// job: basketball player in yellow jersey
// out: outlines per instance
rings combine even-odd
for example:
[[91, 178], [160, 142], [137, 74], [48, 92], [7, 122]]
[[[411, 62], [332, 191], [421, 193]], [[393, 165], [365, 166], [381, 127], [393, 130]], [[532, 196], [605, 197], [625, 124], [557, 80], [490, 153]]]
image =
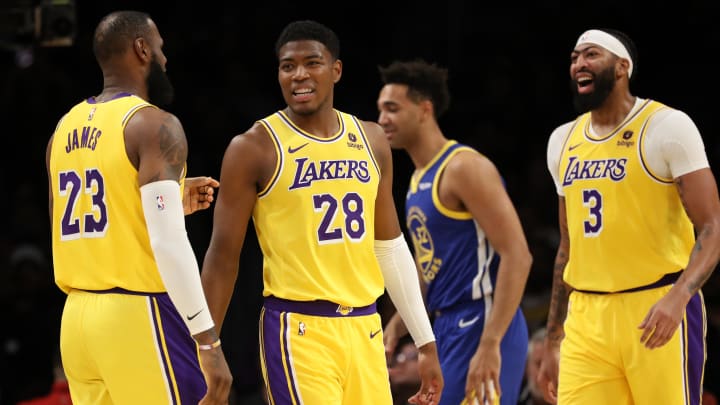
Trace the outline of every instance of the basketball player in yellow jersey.
[[333, 90], [342, 73], [338, 39], [332, 30], [314, 21], [296, 21], [285, 27], [275, 45], [279, 63], [278, 78], [287, 107], [258, 121], [250, 130], [232, 139], [225, 152], [221, 172], [222, 189], [215, 207], [212, 237], [203, 265], [202, 280], [213, 317], [220, 326], [227, 310], [237, 277], [240, 253], [251, 216], [263, 254], [264, 304], [260, 321], [261, 364], [270, 405], [328, 404], [392, 404], [383, 342], [381, 320], [374, 305], [385, 287], [419, 348], [420, 390], [409, 402], [424, 404], [438, 404], [443, 384], [434, 338], [423, 302], [412, 256], [402, 235], [392, 195], [392, 165], [390, 148], [379, 125], [333, 109]]
[[710, 168], [699, 131], [687, 114], [655, 101], [633, 96], [628, 84], [635, 75], [637, 53], [634, 44], [625, 34], [614, 30], [591, 29], [581, 34], [571, 54], [570, 75], [580, 117], [557, 128], [550, 137], [547, 150], [548, 167], [559, 195], [559, 219], [561, 240], [556, 259], [545, 354], [538, 379], [548, 401], [564, 404], [700, 404], [705, 357], [705, 314], [701, 289], [720, 259], [720, 204], [715, 178]]
[[217, 186], [216, 182], [201, 179], [191, 186], [196, 200], [183, 203], [181, 185], [183, 181], [188, 150], [184, 132], [177, 118], [150, 103], [164, 104], [170, 101], [172, 88], [165, 74], [166, 59], [162, 51], [163, 41], [153, 21], [144, 12], [125, 11], [108, 14], [96, 27], [93, 46], [104, 80], [102, 93], [76, 104], [60, 121], [47, 147], [47, 159], [55, 282], [67, 295], [62, 317], [60, 343], [62, 358], [73, 402], [79, 404], [227, 404], [232, 379], [201, 286], [197, 263], [186, 234], [183, 213], [208, 206], [210, 201], [197, 194], [197, 185], [203, 190]]

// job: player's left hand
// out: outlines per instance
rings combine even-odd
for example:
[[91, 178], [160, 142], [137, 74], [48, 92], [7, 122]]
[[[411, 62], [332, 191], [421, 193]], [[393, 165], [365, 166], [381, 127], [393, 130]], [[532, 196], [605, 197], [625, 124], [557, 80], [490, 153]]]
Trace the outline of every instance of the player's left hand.
[[435, 342], [430, 342], [419, 348], [418, 361], [418, 369], [421, 379], [421, 386], [419, 391], [408, 400], [409, 403], [423, 405], [437, 405], [440, 400], [444, 382], [441, 370]]
[[184, 214], [187, 215], [191, 214], [199, 210], [203, 210], [209, 208], [214, 199], [214, 188], [219, 187], [220, 183], [211, 177], [205, 176], [200, 177], [186, 177], [184, 181], [185, 183], [183, 197], [183, 204]]
[[499, 381], [501, 362], [500, 347], [499, 342], [486, 342], [481, 340], [480, 345], [470, 361], [465, 391], [466, 395], [466, 400], [468, 404], [478, 403], [483, 404], [487, 403], [492, 404], [499, 403], [499, 398], [501, 394], [501, 389]]
[[672, 337], [682, 320], [687, 302], [683, 302], [683, 299], [679, 297], [671, 290], [656, 303], [651, 307], [648, 313], [638, 328], [643, 330], [641, 341], [647, 348], [652, 349], [660, 347], [667, 343]]

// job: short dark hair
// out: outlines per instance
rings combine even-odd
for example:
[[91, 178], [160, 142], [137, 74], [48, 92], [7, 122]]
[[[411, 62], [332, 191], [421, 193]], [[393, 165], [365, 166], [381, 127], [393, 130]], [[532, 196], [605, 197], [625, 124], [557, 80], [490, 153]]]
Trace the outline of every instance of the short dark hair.
[[632, 74], [629, 79], [632, 81], [637, 76], [639, 63], [638, 56], [638, 52], [635, 44], [633, 40], [625, 33], [619, 30], [610, 28], [599, 28], [600, 31], [603, 31], [611, 35], [620, 41], [627, 50], [629, 55], [632, 60], [633, 66], [633, 70]]
[[327, 48], [334, 60], [339, 59], [340, 49], [340, 44], [339, 39], [335, 32], [326, 26], [318, 22], [311, 20], [298, 20], [290, 23], [283, 29], [276, 42], [275, 46], [276, 56], [279, 56], [280, 48], [290, 41], [313, 40], [321, 43]]
[[450, 96], [447, 83], [448, 75], [448, 70], [420, 59], [410, 61], [396, 61], [385, 67], [379, 66], [381, 78], [384, 84], [402, 84], [408, 86], [408, 97], [413, 101], [418, 102], [424, 100], [431, 100], [435, 116], [437, 119], [448, 110], [450, 102]]
[[109, 14], [102, 19], [96, 28], [93, 39], [93, 51], [98, 62], [102, 64], [106, 62], [116, 55], [122, 54], [135, 39], [141, 37], [146, 37], [150, 32], [150, 16], [146, 13], [135, 11], [117, 11]]

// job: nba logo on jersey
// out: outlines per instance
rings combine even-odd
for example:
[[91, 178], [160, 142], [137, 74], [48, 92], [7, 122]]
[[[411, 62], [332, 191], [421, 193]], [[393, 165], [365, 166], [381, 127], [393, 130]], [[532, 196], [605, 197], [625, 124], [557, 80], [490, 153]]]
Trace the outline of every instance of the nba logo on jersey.
[[163, 210], [165, 209], [165, 205], [163, 196], [162, 195], [158, 195], [156, 198], [156, 201], [158, 210]]
[[96, 108], [94, 106], [90, 111], [88, 117], [88, 121], [92, 120], [93, 119]]
[[305, 335], [306, 327], [304, 323], [305, 322], [300, 321], [299, 324], [298, 335], [303, 336]]
[[336, 312], [339, 313], [344, 316], [347, 315], [353, 311], [353, 307], [341, 305], [338, 305]]

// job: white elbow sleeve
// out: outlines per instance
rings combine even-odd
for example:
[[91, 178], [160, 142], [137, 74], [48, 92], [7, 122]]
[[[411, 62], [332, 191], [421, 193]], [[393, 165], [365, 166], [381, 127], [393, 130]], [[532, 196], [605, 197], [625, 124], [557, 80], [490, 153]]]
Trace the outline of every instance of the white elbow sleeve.
[[435, 340], [423, 299], [413, 257], [402, 234], [396, 239], [385, 241], [376, 240], [374, 245], [377, 258], [384, 277], [386, 289], [393, 303], [404, 322], [416, 346], [420, 347]]
[[207, 304], [201, 283], [198, 264], [186, 233], [185, 221], [179, 184], [171, 179], [144, 184], [140, 189], [143, 209], [151, 245], [159, 272], [169, 296], [192, 335], [208, 330], [214, 326]]

